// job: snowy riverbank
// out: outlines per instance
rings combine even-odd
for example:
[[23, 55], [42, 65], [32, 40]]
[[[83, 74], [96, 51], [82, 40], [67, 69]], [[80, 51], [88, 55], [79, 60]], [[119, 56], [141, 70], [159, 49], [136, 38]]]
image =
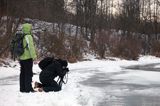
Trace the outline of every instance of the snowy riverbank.
[[[127, 95], [127, 93], [131, 93], [130, 89], [114, 88], [113, 85], [108, 87], [109, 89], [108, 94], [104, 93], [104, 89], [101, 89], [101, 87], [96, 85], [97, 86], [92, 86], [94, 81], [90, 85], [90, 81], [86, 83], [82, 82], [92, 77], [97, 74], [103, 74], [103, 78], [102, 76], [98, 78], [100, 82], [105, 82], [103, 83], [107, 85], [107, 81], [111, 80], [116, 80], [115, 84], [121, 83], [126, 84], [135, 84], [146, 85], [155, 84], [160, 85], [160, 72], [145, 71], [133, 70], [129, 70], [129, 69], [124, 71], [124, 67], [126, 67], [132, 65], [141, 65], [153, 63], [160, 63], [160, 59], [155, 57], [149, 56], [143, 56], [137, 61], [132, 61], [116, 59], [115, 61], [109, 60], [103, 60], [91, 59], [91, 61], [86, 61], [69, 64], [69, 70], [70, 68], [68, 83], [65, 85], [63, 85], [62, 91], [58, 92], [51, 92], [47, 93], [43, 92], [29, 93], [20, 93], [19, 90], [19, 64], [17, 63], [12, 63], [17, 65], [17, 66], [13, 68], [9, 67], [0, 67], [0, 106], [55, 106], [99, 106], [97, 105], [102, 99], [103, 101], [104, 97], [109, 99], [110, 98], [114, 97], [111, 92], [118, 93], [120, 94], [125, 92]], [[160, 94], [159, 87], [158, 88], [152, 89], [153, 88], [147, 89], [135, 89], [131, 92], [147, 95], [148, 94], [153, 96], [157, 96]], [[34, 72], [37, 73], [41, 71], [38, 66], [39, 65], [34, 65]], [[35, 74], [33, 78], [34, 81], [39, 81], [38, 76], [38, 74]], [[160, 65], [156, 65], [155, 67], [159, 67]], [[120, 73], [121, 74], [116, 74], [116, 73]], [[109, 76], [107, 75], [112, 75], [113, 76]]]

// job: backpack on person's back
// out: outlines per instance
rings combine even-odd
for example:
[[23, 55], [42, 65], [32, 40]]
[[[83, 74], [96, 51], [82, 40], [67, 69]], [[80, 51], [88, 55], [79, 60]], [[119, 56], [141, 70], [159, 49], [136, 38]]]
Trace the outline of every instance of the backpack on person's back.
[[38, 65], [39, 65], [40, 69], [43, 70], [48, 66], [53, 63], [54, 59], [55, 61], [54, 57], [46, 57], [40, 61]]
[[19, 57], [24, 53], [24, 49], [28, 47], [28, 43], [24, 48], [23, 41], [23, 40], [25, 36], [25, 34], [21, 32], [17, 32], [13, 37], [11, 41], [10, 47], [11, 55], [14, 60]]

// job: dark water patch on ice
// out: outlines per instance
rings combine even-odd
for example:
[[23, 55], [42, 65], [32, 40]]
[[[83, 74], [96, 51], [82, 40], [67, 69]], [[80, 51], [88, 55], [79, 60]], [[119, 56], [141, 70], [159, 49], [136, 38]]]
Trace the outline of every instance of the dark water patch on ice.
[[157, 67], [156, 69], [157, 64], [158, 65], [160, 65], [160, 63], [152, 63], [152, 64], [138, 65], [134, 65], [126, 67], [122, 67], [125, 69], [139, 70], [148, 71], [153, 71], [160, 72], [160, 68]]

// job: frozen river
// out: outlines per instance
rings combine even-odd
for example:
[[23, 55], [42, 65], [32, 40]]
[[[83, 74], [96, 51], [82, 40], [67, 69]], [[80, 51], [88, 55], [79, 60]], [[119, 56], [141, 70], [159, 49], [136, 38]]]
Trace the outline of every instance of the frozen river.
[[[160, 69], [159, 68], [155, 68], [156, 65], [160, 65], [158, 64], [148, 64], [146, 65], [136, 65], [123, 68], [123, 70], [119, 72], [115, 72], [105, 73], [99, 72], [98, 70], [94, 70], [95, 74], [93, 75], [89, 78], [88, 79], [81, 82], [80, 83], [86, 86], [90, 86], [99, 88], [99, 90], [102, 90], [106, 96], [99, 102], [97, 106], [160, 106], [160, 95], [158, 95], [160, 92], [160, 84], [158, 83], [152, 83], [146, 84], [146, 82], [143, 83], [142, 79], [144, 78], [142, 77], [135, 77], [136, 81], [136, 82], [140, 82], [138, 83], [134, 83], [126, 80], [134, 79], [134, 76], [129, 77], [125, 78], [126, 77], [121, 77], [115, 78], [115, 76], [122, 76], [126, 74], [128, 75], [132, 74], [132, 73], [135, 69], [137, 73], [145, 71], [156, 72], [160, 71]], [[93, 93], [96, 92], [95, 90]], [[131, 70], [133, 71], [128, 71]]]

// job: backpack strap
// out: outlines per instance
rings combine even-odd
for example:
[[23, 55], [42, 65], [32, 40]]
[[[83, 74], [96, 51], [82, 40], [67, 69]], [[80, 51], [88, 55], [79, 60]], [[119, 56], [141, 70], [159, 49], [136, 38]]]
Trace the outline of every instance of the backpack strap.
[[26, 35], [28, 34], [23, 34], [23, 37], [22, 35], [21, 40], [24, 40], [24, 37], [26, 41], [26, 46], [22, 48], [24, 49], [28, 48], [28, 43], [25, 37]]
[[25, 45], [24, 50], [25, 48], [29, 48], [29, 41], [27, 37], [27, 40], [25, 36], [27, 35], [28, 34], [24, 34], [23, 39], [25, 37], [26, 43], [26, 47]]

